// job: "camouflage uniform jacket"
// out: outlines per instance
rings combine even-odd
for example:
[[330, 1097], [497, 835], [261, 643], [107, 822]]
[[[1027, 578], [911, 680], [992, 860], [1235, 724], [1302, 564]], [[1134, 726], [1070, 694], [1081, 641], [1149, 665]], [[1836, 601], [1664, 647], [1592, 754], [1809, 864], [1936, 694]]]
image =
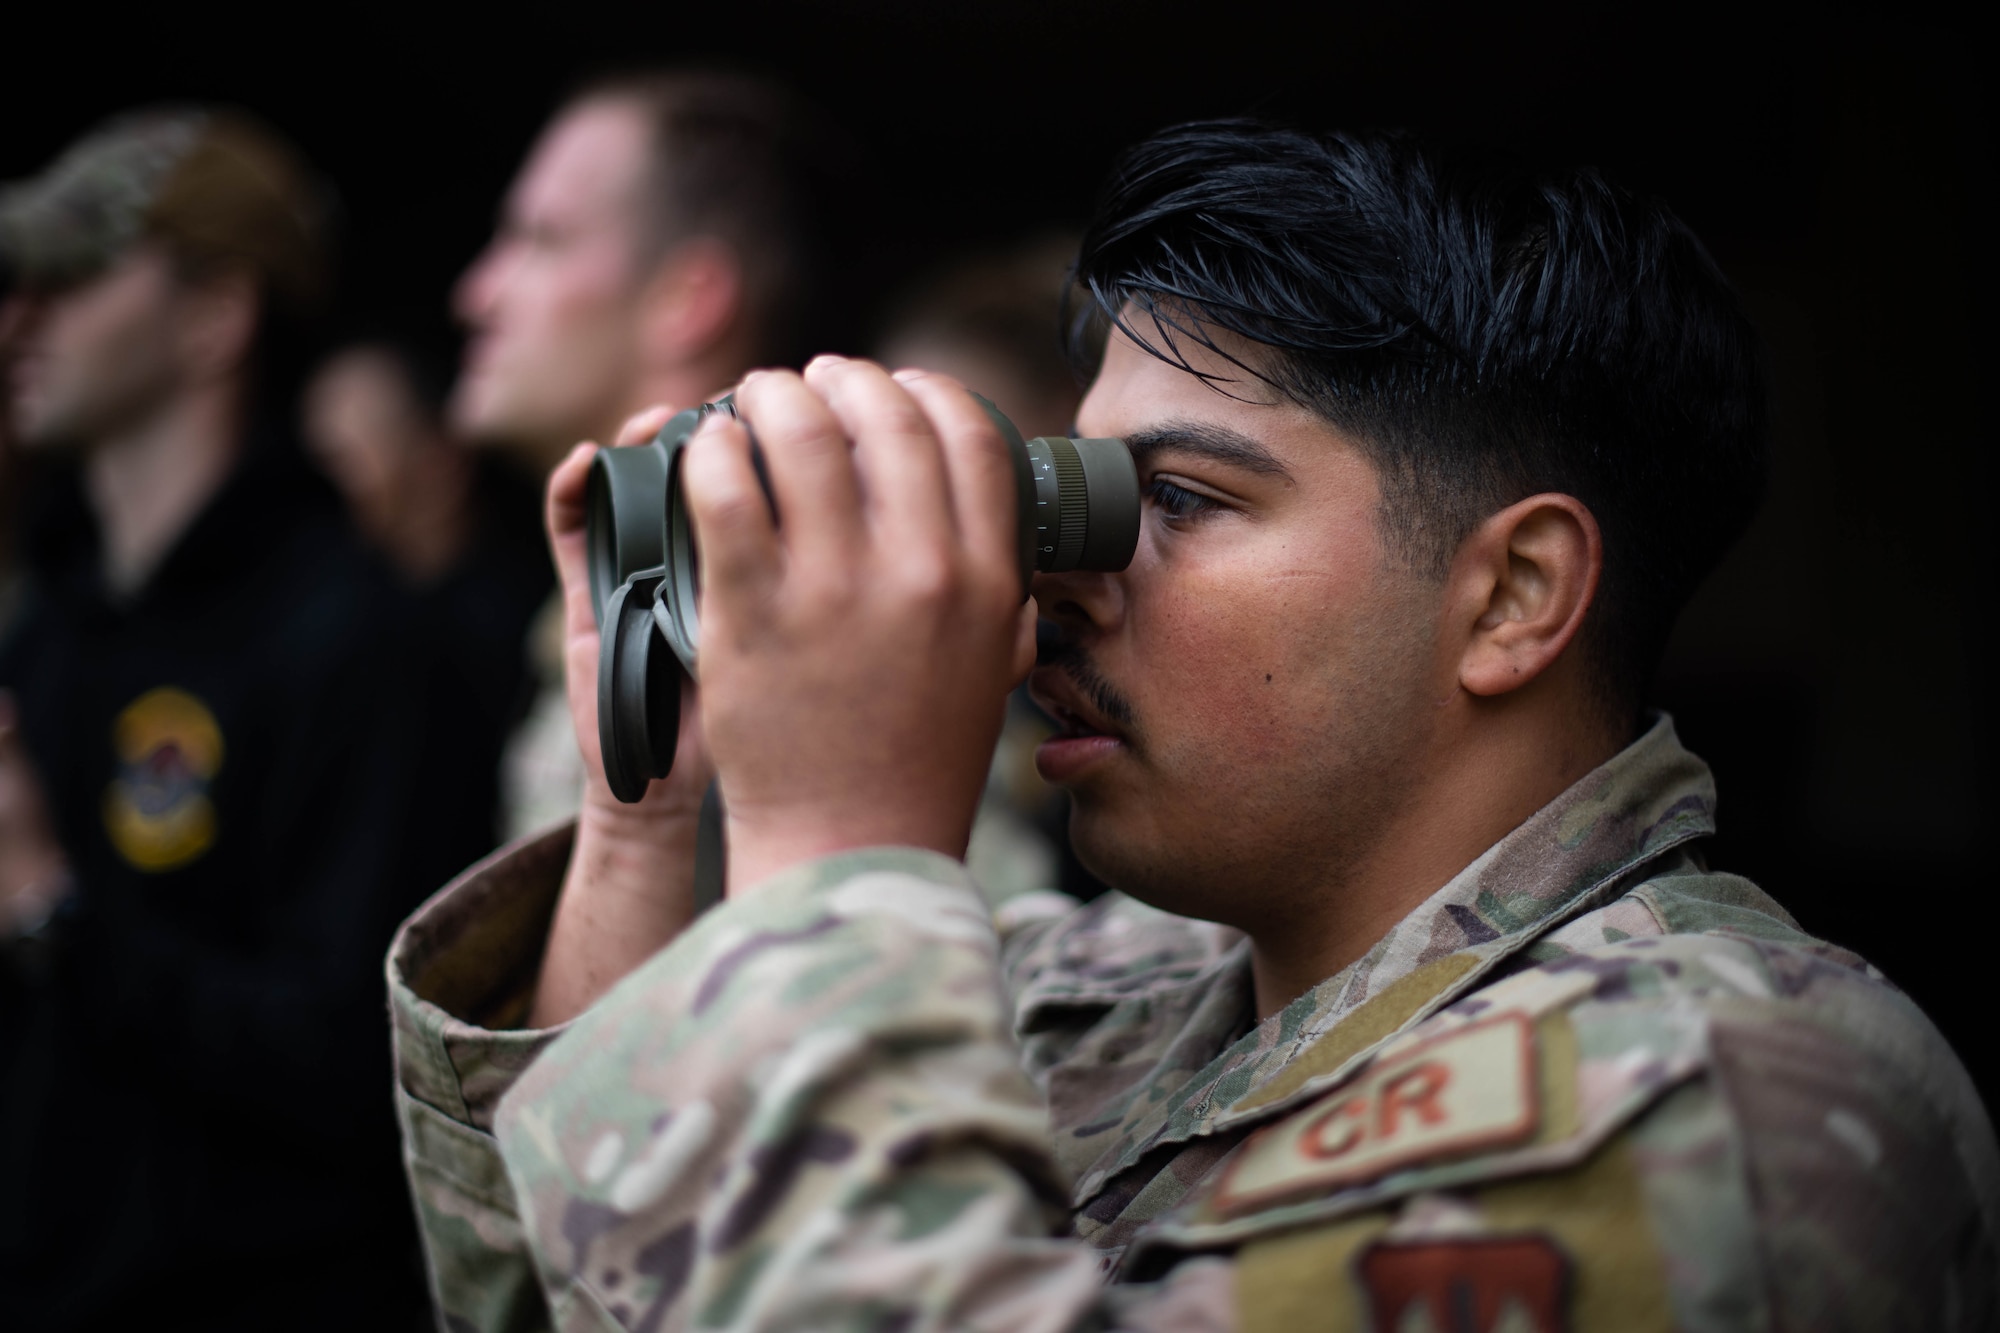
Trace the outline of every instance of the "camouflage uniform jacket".
[[445, 890], [408, 922], [390, 957], [402, 1127], [440, 1315], [446, 1329], [1553, 1330], [1995, 1327], [2000, 1170], [1991, 1124], [1959, 1063], [1916, 1007], [1856, 956], [1811, 938], [1751, 883], [1705, 869], [1693, 843], [1713, 829], [1711, 779], [1665, 721], [1489, 849], [1352, 964], [1259, 1023], [1243, 936], [1111, 895], [1085, 906], [1040, 894], [988, 909], [955, 861], [903, 848], [852, 852], [793, 869], [707, 915], [563, 1030], [518, 1029], [569, 848], [563, 830], [500, 853]]

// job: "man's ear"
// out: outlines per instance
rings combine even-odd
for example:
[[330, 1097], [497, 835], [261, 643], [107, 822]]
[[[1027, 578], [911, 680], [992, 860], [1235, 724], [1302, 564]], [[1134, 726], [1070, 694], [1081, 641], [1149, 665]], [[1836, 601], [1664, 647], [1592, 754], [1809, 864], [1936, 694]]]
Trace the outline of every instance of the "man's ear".
[[1602, 539], [1595, 517], [1579, 499], [1558, 492], [1530, 496], [1489, 517], [1463, 541], [1451, 568], [1452, 602], [1463, 616], [1466, 634], [1458, 681], [1471, 695], [1500, 696], [1536, 679], [1558, 659], [1577, 634], [1597, 590], [1603, 563]]
[[743, 265], [734, 248], [716, 238], [696, 237], [673, 246], [655, 267], [641, 297], [641, 337], [645, 359], [651, 365], [687, 363], [704, 357], [741, 327], [745, 297]]

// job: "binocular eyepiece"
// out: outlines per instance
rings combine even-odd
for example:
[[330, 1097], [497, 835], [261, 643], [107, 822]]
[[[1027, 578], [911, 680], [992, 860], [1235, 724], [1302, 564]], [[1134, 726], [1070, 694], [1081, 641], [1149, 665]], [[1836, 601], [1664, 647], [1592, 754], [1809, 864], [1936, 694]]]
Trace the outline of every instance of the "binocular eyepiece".
[[[675, 415], [646, 446], [599, 450], [592, 464], [587, 489], [586, 533], [591, 591], [601, 635], [597, 720], [606, 775], [613, 794], [623, 802], [637, 802], [651, 779], [668, 775], [677, 741], [682, 673], [695, 676], [699, 633], [699, 556], [681, 491], [681, 452], [697, 427], [710, 413], [736, 413], [728, 397]], [[1135, 462], [1121, 440], [1044, 437], [1027, 440], [993, 404], [974, 394], [999, 429], [1014, 463], [1019, 561], [1024, 598], [1035, 571], [1120, 570], [1130, 563], [1139, 532], [1140, 500]], [[753, 438], [752, 458], [770, 501], [761, 456]]]

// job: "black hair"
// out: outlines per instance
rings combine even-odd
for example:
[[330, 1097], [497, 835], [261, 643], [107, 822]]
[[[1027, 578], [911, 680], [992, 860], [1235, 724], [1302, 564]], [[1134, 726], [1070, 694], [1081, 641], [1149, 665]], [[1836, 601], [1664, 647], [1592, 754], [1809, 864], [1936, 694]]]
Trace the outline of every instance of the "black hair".
[[1662, 203], [1628, 194], [1589, 169], [1542, 173], [1498, 156], [1443, 150], [1402, 132], [1316, 135], [1248, 120], [1176, 127], [1129, 151], [1116, 166], [1083, 240], [1068, 302], [1070, 346], [1082, 350], [1107, 318], [1153, 354], [1195, 374], [1178, 345], [1186, 337], [1219, 352], [1211, 329], [1226, 330], [1270, 350], [1240, 368], [1349, 434], [1374, 462], [1384, 490], [1379, 520], [1391, 548], [1417, 568], [1441, 578], [1463, 538], [1488, 515], [1537, 491], [1567, 492], [1588, 505], [1602, 531], [1606, 565], [1582, 639], [1602, 701], [1621, 722], [1634, 719], [1680, 607], [1747, 525], [1761, 497], [1766, 471], [1767, 392], [1760, 344], [1731, 287], [1693, 233]]

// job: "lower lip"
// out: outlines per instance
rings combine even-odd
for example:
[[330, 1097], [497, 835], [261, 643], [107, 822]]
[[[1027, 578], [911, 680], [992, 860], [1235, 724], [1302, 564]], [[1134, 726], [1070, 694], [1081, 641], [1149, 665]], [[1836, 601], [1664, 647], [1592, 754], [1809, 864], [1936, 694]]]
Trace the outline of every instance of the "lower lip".
[[1125, 748], [1123, 741], [1113, 736], [1100, 734], [1074, 737], [1053, 737], [1041, 743], [1035, 754], [1037, 770], [1046, 781], [1058, 784], [1073, 781], [1082, 776], [1091, 768], [1106, 761], [1115, 753]]

